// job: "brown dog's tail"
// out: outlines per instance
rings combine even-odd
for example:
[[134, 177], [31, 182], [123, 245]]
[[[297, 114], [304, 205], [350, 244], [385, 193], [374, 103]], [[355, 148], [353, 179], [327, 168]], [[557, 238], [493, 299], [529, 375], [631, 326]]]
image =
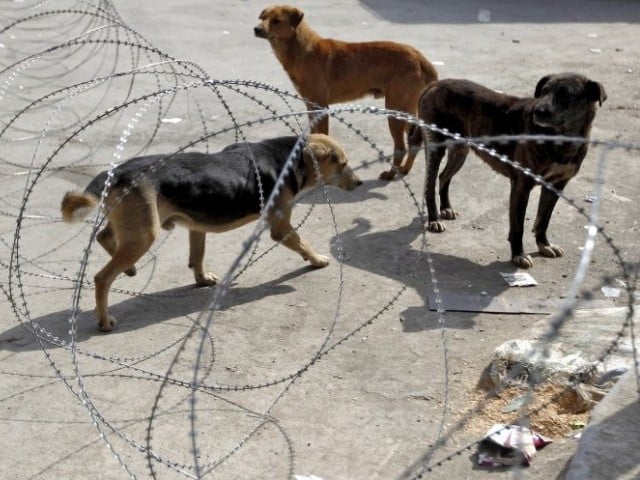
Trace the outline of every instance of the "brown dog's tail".
[[426, 58], [422, 57], [420, 63], [422, 73], [425, 84], [426, 85], [430, 84], [438, 80], [438, 75], [437, 71], [431, 62], [429, 62]]
[[69, 222], [79, 221], [87, 215], [98, 203], [98, 198], [92, 194], [85, 191], [86, 192], [68, 191], [62, 199], [61, 207], [61, 211], [64, 221]]

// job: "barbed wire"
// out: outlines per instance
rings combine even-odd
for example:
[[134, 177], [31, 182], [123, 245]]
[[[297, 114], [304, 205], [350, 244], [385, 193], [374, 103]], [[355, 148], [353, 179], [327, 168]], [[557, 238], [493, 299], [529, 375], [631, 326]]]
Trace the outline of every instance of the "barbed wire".
[[[366, 105], [345, 105], [309, 111], [300, 96], [264, 83], [239, 79], [213, 79], [197, 64], [170, 57], [125, 23], [109, 0], [58, 2], [52, 0], [29, 7], [16, 3], [5, 14], [0, 39], [12, 32], [37, 30], [46, 34], [3, 44], [14, 58], [0, 65], [0, 138], [11, 158], [0, 158], [5, 173], [0, 226], [10, 239], [0, 238], [0, 247], [8, 256], [0, 259], [5, 274], [0, 287], [16, 324], [32, 334], [48, 365], [49, 374], [35, 375], [3, 370], [0, 375], [41, 378], [43, 383], [0, 398], [4, 403], [21, 394], [35, 393], [61, 381], [86, 410], [97, 433], [128, 478], [141, 476], [131, 459], [135, 453], [144, 460], [147, 476], [164, 479], [160, 466], [180, 476], [199, 479], [214, 475], [267, 430], [281, 439], [284, 455], [278, 461], [264, 454], [263, 462], [269, 467], [280, 461], [285, 478], [295, 476], [298, 443], [276, 411], [296, 384], [322, 372], [320, 365], [354, 342], [357, 336], [390, 314], [410, 287], [405, 281], [380, 301], [380, 308], [359, 311], [357, 321], [346, 323], [343, 302], [348, 292], [346, 251], [340, 205], [325, 184], [306, 206], [293, 230], [312, 228], [312, 213], [323, 211], [331, 228], [337, 267], [332, 311], [321, 318], [323, 333], [291, 364], [257, 377], [226, 381], [218, 373], [227, 366], [216, 351], [226, 344], [216, 333], [225, 310], [224, 301], [233, 291], [232, 285], [276, 254], [278, 241], [266, 247], [260, 244], [267, 226], [265, 213], [272, 209], [314, 122], [327, 115], [350, 135], [350, 146], [364, 148], [371, 155], [353, 167], [365, 170], [392, 161], [358, 122], [359, 118], [393, 118], [442, 135], [447, 141], [426, 147], [465, 145], [489, 155], [532, 178], [539, 186], [550, 190], [588, 222], [584, 246], [565, 301], [551, 317], [546, 332], [535, 345], [540, 357], [573, 315], [579, 290], [584, 288], [597, 238], [602, 240], [616, 262], [611, 268], [625, 285], [625, 318], [612, 330], [610, 344], [566, 386], [569, 390], [584, 381], [618, 349], [623, 338], [630, 337], [634, 367], [640, 391], [640, 379], [634, 320], [639, 263], [625, 258], [612, 233], [600, 222], [605, 172], [614, 151], [637, 155], [640, 145], [622, 142], [535, 135], [465, 138], [402, 112]], [[150, 293], [160, 259], [166, 255], [171, 234], [166, 234], [139, 263], [140, 286], [129, 289], [113, 287], [110, 292], [151, 302], [163, 299], [191, 299], [201, 307], [187, 314], [179, 334], [154, 342], [150, 350], [126, 356], [124, 348], [111, 355], [83, 347], [79, 327], [83, 314], [83, 294], [96, 288], [87, 276], [100, 258], [92, 246], [102, 223], [112, 171], [126, 158], [158, 151], [166, 156], [151, 169], [192, 148], [208, 151], [263, 135], [265, 124], [272, 131], [300, 136], [273, 190], [267, 193], [259, 183], [260, 217], [243, 240], [219, 284], [213, 289]], [[440, 372], [421, 372], [423, 388], [442, 397], [435, 428], [423, 454], [407, 467], [401, 478], [422, 479], [481, 442], [481, 438], [447, 453], [447, 439], [464, 430], [473, 416], [483, 414], [480, 405], [448, 427], [452, 412], [450, 328], [440, 280], [442, 267], [429, 249], [421, 190], [416, 194], [408, 176], [388, 187], [399, 189], [419, 220], [420, 238], [417, 263], [408, 267], [427, 279], [434, 297], [441, 352]], [[527, 168], [498, 153], [494, 146], [515, 143], [586, 144], [599, 153], [594, 185], [596, 189], [590, 211]], [[143, 413], [144, 431], [136, 437], [111, 416], [86, 382], [97, 379], [141, 382], [151, 402]], [[109, 172], [96, 215], [74, 227], [63, 226], [52, 192], [87, 181], [101, 168]], [[166, 448], [161, 439], [163, 415], [184, 403], [187, 421], [182, 432], [188, 439], [187, 456]], [[70, 299], [70, 306], [61, 314], [68, 323], [68, 338], [46, 327], [41, 299], [63, 296]], [[228, 432], [214, 431], [225, 439], [209, 450], [211, 439], [202, 433], [226, 413]], [[165, 128], [169, 114], [179, 116], [189, 132], [172, 133]], [[251, 394], [265, 391], [262, 407], [252, 405]], [[85, 363], [90, 360], [101, 366], [98, 372], [88, 370]], [[607, 277], [591, 289], [595, 292], [612, 280]], [[61, 365], [58, 352], [65, 352], [69, 365]], [[142, 173], [129, 188], [134, 188], [151, 170]], [[52, 233], [45, 241], [42, 236], [43, 225]], [[232, 417], [242, 413], [244, 421], [234, 424]], [[254, 172], [258, 168], [248, 149]], [[68, 8], [47, 8], [67, 3]]]

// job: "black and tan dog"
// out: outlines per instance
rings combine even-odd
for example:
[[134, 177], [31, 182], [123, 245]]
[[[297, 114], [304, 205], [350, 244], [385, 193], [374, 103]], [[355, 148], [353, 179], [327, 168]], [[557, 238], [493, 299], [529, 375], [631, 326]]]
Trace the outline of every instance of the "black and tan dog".
[[[108, 312], [108, 295], [111, 284], [120, 273], [135, 275], [135, 263], [151, 247], [161, 228], [170, 229], [177, 223], [188, 227], [190, 244], [189, 263], [198, 285], [214, 285], [218, 280], [215, 275], [204, 270], [205, 232], [225, 232], [259, 218], [261, 208], [260, 189], [266, 202], [298, 138], [293, 136], [265, 140], [261, 142], [234, 144], [215, 154], [185, 153], [169, 156], [156, 155], [131, 159], [112, 170], [105, 211], [108, 221], [96, 238], [112, 258], [95, 277], [96, 312], [100, 328], [110, 332], [116, 321]], [[266, 218], [271, 230], [271, 237], [298, 253], [314, 267], [323, 267], [329, 264], [328, 257], [317, 254], [309, 244], [300, 237], [290, 224], [292, 203], [298, 196], [323, 182], [350, 191], [362, 183], [347, 164], [347, 158], [342, 148], [331, 138], [322, 134], [312, 134], [296, 158]], [[103, 171], [93, 179], [83, 192], [68, 192], [62, 200], [61, 211], [66, 222], [80, 219], [99, 203], [108, 173]]]
[[[422, 120], [466, 137], [531, 134], [578, 137], [587, 141], [596, 111], [595, 104], [605, 102], [606, 94], [602, 85], [578, 74], [567, 73], [544, 76], [537, 84], [533, 98], [520, 98], [495, 92], [475, 83], [465, 80], [443, 80], [428, 86], [419, 100], [419, 115]], [[490, 145], [500, 154], [506, 156], [545, 180], [561, 192], [570, 179], [576, 175], [587, 152], [587, 142], [512, 142]], [[455, 219], [457, 214], [450, 205], [449, 192], [451, 179], [462, 166], [469, 151], [469, 147], [459, 143], [446, 146], [441, 143], [449, 138], [440, 133], [429, 132], [428, 142], [440, 143], [426, 149], [427, 170], [426, 174], [425, 197], [428, 213], [428, 230], [440, 233], [446, 229], [440, 219]], [[518, 267], [529, 268], [533, 265], [531, 257], [524, 252], [522, 240], [526, 210], [530, 192], [536, 184], [534, 179], [484, 151], [472, 147], [477, 154], [496, 171], [510, 178], [511, 184], [509, 208], [510, 229], [508, 238], [511, 245], [512, 262]], [[550, 189], [543, 188], [533, 229], [540, 254], [545, 257], [558, 257], [564, 254], [562, 248], [549, 242], [547, 236], [547, 228], [558, 197]], [[438, 215], [435, 194], [435, 186], [441, 160], [448, 148], [447, 164], [439, 177], [440, 211]], [[410, 152], [424, 140], [422, 130], [415, 128], [410, 136]], [[414, 153], [408, 158], [409, 168], [415, 157]]]
[[[388, 41], [348, 42], [321, 37], [306, 23], [302, 10], [291, 6], [273, 6], [265, 9], [259, 15], [260, 22], [254, 29], [255, 36], [267, 39], [276, 55], [298, 92], [307, 101], [309, 110], [327, 107], [331, 104], [350, 101], [369, 95], [379, 98], [384, 97], [386, 108], [416, 115], [419, 96], [427, 85], [437, 79], [437, 73], [433, 65], [416, 49], [408, 45]], [[393, 168], [380, 174], [381, 179], [392, 180], [396, 172], [407, 174], [409, 169], [401, 165], [406, 149], [404, 136], [407, 123], [389, 116], [388, 123], [394, 146]], [[328, 117], [324, 116], [313, 127], [314, 132], [329, 134]]]

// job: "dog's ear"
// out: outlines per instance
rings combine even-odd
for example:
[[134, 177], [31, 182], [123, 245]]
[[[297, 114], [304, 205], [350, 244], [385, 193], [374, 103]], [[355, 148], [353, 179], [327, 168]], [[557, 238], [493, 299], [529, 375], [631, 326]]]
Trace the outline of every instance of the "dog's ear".
[[267, 13], [267, 8], [263, 9], [259, 15], [258, 19], [261, 20], [263, 20], [265, 17], [266, 11]]
[[300, 9], [293, 7], [289, 14], [290, 24], [293, 28], [297, 28], [304, 16], [304, 14]]
[[586, 85], [586, 91], [587, 97], [590, 101], [599, 103], [600, 107], [607, 98], [607, 96], [603, 86], [599, 83], [594, 81], [589, 80]]
[[547, 75], [543, 77], [538, 81], [538, 82], [535, 89], [534, 97], [537, 98], [541, 96], [543, 88], [550, 79], [552, 75]]
[[325, 143], [312, 138], [310, 138], [307, 144], [303, 149], [302, 153], [306, 161], [311, 162], [318, 161], [318, 162], [324, 159], [330, 155], [330, 150]]

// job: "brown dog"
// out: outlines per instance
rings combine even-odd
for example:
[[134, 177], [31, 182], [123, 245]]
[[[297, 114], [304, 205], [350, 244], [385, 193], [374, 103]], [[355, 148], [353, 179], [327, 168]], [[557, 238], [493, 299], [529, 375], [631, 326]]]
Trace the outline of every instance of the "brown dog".
[[[255, 36], [267, 39], [298, 92], [307, 102], [308, 110], [327, 108], [329, 104], [351, 101], [370, 94], [377, 98], [385, 97], [385, 107], [415, 115], [420, 94], [428, 84], [438, 79], [435, 68], [421, 53], [411, 46], [385, 41], [350, 43], [320, 37], [303, 19], [304, 13], [297, 8], [289, 6], [274, 6], [264, 9], [259, 17], [260, 22], [254, 29]], [[406, 174], [411, 169], [401, 165], [406, 151], [404, 136], [406, 123], [391, 117], [387, 120], [394, 144], [393, 167], [379, 175], [381, 179], [392, 180], [396, 172]], [[328, 116], [323, 116], [311, 131], [328, 134]]]
[[[443, 80], [430, 85], [424, 92], [419, 101], [419, 117], [426, 123], [435, 125], [466, 137], [480, 137], [527, 134], [556, 135], [588, 139], [596, 110], [595, 103], [601, 104], [607, 98], [603, 86], [578, 74], [567, 73], [546, 76], [539, 80], [533, 98], [522, 98], [501, 94], [466, 80]], [[511, 142], [489, 145], [500, 154], [504, 155], [545, 180], [561, 192], [568, 182], [578, 171], [589, 147], [586, 142]], [[449, 187], [452, 178], [462, 166], [469, 151], [468, 145], [458, 143], [447, 146], [441, 143], [451, 138], [440, 133], [428, 132], [428, 142], [440, 143], [427, 148], [426, 153], [427, 170], [426, 175], [425, 198], [428, 214], [428, 230], [440, 233], [446, 229], [440, 219], [455, 219], [457, 214], [451, 206], [449, 199]], [[530, 192], [536, 184], [535, 180], [486, 152], [472, 146], [475, 153], [496, 171], [511, 179], [509, 217], [510, 221], [509, 238], [513, 263], [520, 268], [530, 268], [533, 264], [530, 256], [525, 254], [522, 241], [526, 209]], [[540, 254], [545, 257], [558, 257], [564, 254], [563, 249], [547, 240], [547, 229], [558, 195], [543, 187], [533, 229]], [[422, 129], [414, 128], [409, 138], [410, 155], [407, 161], [409, 169], [415, 157], [416, 146], [422, 144]], [[440, 216], [436, 207], [435, 186], [440, 163], [448, 148], [448, 161], [439, 178]]]
[[[266, 203], [299, 137], [292, 136], [271, 139], [256, 143], [234, 144], [215, 154], [191, 152], [167, 156], [157, 155], [131, 159], [112, 170], [106, 205], [107, 226], [97, 234], [97, 240], [113, 258], [95, 277], [96, 312], [100, 328], [109, 332], [117, 322], [108, 312], [108, 295], [111, 284], [120, 273], [135, 276], [135, 264], [152, 245], [161, 228], [172, 229], [177, 222], [189, 229], [190, 250], [189, 264], [198, 285], [213, 285], [219, 280], [213, 273], [205, 272], [203, 265], [206, 232], [224, 232], [241, 226], [258, 218], [261, 212], [261, 192]], [[328, 257], [317, 254], [309, 244], [301, 238], [290, 223], [292, 204], [297, 197], [322, 182], [347, 190], [352, 190], [362, 183], [349, 166], [343, 149], [329, 136], [313, 133], [297, 156], [275, 199], [275, 204], [267, 213], [266, 220], [270, 226], [272, 239], [298, 253], [314, 267], [323, 267], [329, 264]], [[61, 211], [65, 221], [78, 220], [99, 203], [108, 175], [106, 170], [94, 178], [83, 192], [68, 192], [62, 200]]]

